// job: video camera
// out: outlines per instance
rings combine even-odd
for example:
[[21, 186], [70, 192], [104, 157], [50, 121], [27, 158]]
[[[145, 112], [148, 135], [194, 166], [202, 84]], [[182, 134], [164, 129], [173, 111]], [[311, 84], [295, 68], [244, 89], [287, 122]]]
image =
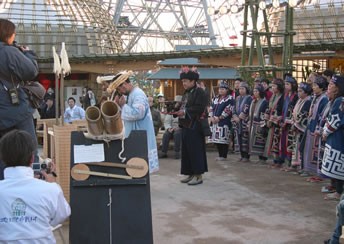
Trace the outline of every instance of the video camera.
[[167, 113], [171, 113], [179, 111], [175, 108], [177, 102], [173, 101], [165, 101], [164, 104], [165, 102], [165, 106]]
[[22, 52], [28, 48], [26, 46], [22, 46], [20, 45], [15, 41], [14, 40], [12, 45], [17, 48]]
[[42, 171], [44, 171], [48, 174], [52, 173], [54, 175], [55, 177], [54, 172], [51, 171], [52, 165], [52, 160], [50, 158], [46, 158], [42, 163], [34, 163], [32, 164], [32, 168], [34, 172], [34, 175], [38, 175], [39, 177], [39, 179], [45, 179], [42, 173]]

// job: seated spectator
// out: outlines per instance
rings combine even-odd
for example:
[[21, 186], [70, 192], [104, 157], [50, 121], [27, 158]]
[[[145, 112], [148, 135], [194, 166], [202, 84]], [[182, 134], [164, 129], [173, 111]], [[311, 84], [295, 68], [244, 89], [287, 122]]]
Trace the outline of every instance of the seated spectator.
[[159, 127], [160, 129], [162, 126], [161, 116], [159, 111], [152, 105], [154, 105], [154, 101], [153, 97], [148, 97], [148, 100], [152, 117], [154, 127], [155, 135], [156, 137], [159, 131]]
[[53, 97], [47, 96], [45, 100], [46, 106], [41, 112], [41, 119], [49, 119], [54, 118], [56, 117], [56, 113], [54, 99]]
[[5, 179], [0, 182], [0, 243], [57, 243], [51, 230], [51, 226], [55, 226], [64, 221], [71, 213], [70, 207], [67, 202], [59, 185], [56, 185], [54, 176], [43, 171], [42, 173], [45, 177], [45, 181], [34, 178], [34, 174], [31, 166], [32, 166], [36, 145], [31, 135], [25, 131], [13, 130], [2, 137], [0, 141], [0, 159], [5, 163], [6, 167], [4, 173]]
[[85, 110], [75, 104], [75, 99], [72, 97], [71, 96], [68, 100], [68, 102], [69, 108], [67, 108], [64, 114], [64, 121], [67, 123], [72, 123], [72, 120], [80, 120], [85, 119]]
[[[165, 132], [163, 136], [162, 145], [162, 153], [159, 158], [167, 158], [167, 153], [170, 139], [174, 138], [174, 143], [175, 159], [179, 159], [180, 157], [181, 141], [181, 130], [178, 125], [178, 117], [174, 118], [172, 114], [167, 114], [165, 118], [164, 126], [165, 128]], [[175, 106], [178, 106], [182, 99], [182, 96], [177, 95], [175, 98]], [[173, 111], [169, 111], [167, 112], [171, 112]]]
[[85, 110], [90, 106], [95, 106], [97, 104], [97, 100], [96, 97], [91, 88], [86, 88], [86, 93], [84, 94], [82, 99], [83, 99], [82, 103], [83, 105], [83, 109]]

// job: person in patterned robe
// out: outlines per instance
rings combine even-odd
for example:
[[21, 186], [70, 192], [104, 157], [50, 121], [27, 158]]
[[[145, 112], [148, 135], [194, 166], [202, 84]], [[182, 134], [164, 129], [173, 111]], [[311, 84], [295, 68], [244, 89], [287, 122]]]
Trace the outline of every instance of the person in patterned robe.
[[214, 143], [217, 147], [219, 155], [216, 159], [218, 161], [224, 161], [227, 157], [229, 140], [231, 127], [231, 123], [232, 113], [234, 105], [234, 100], [232, 96], [228, 94], [229, 87], [226, 83], [222, 82], [219, 88], [219, 95], [213, 98], [211, 106], [209, 110], [209, 117], [211, 118], [211, 122], [210, 126], [212, 134], [208, 139], [208, 143]]
[[[300, 176], [308, 176], [311, 174], [316, 174], [318, 165], [318, 152], [319, 140], [320, 136], [315, 134], [317, 124], [318, 124], [321, 117], [328, 102], [326, 92], [328, 84], [327, 80], [321, 76], [316, 76], [312, 85], [313, 91], [313, 97], [308, 119], [308, 123], [306, 131], [304, 136], [300, 145], [300, 149], [303, 153], [303, 172]], [[316, 180], [316, 178], [313, 179]]]
[[285, 90], [283, 107], [281, 125], [280, 154], [279, 156], [281, 161], [280, 162], [282, 165], [286, 160], [286, 166], [281, 169], [289, 172], [297, 169], [291, 165], [292, 152], [293, 140], [293, 133], [291, 129], [292, 125], [292, 120], [293, 110], [297, 102], [298, 98], [297, 91], [298, 87], [297, 82], [293, 76], [287, 75], [285, 78]]
[[268, 102], [265, 97], [264, 85], [259, 84], [253, 89], [253, 94], [255, 98], [251, 104], [249, 114], [249, 155], [258, 155], [260, 159], [256, 162], [264, 164], [268, 158], [264, 154], [267, 132], [268, 132], [264, 118], [264, 115], [268, 107]]
[[280, 142], [280, 138], [281, 132], [280, 123], [282, 119], [283, 103], [284, 83], [282, 79], [275, 79], [272, 84], [273, 95], [270, 100], [269, 107], [264, 116], [264, 118], [266, 121], [268, 129], [269, 127], [264, 154], [273, 156], [273, 163], [268, 167], [277, 168], [281, 167], [279, 156]]
[[333, 200], [331, 199], [338, 200], [343, 192], [344, 172], [344, 103], [344, 76], [334, 76], [329, 84], [328, 93], [327, 93], [331, 103], [330, 111], [323, 129], [322, 139], [326, 141], [321, 171], [323, 174], [333, 179], [335, 179], [336, 183], [336, 192], [332, 194], [330, 193], [324, 199]]
[[235, 107], [233, 113], [233, 121], [234, 121], [233, 125], [235, 137], [235, 151], [241, 153], [241, 157], [240, 161], [244, 162], [248, 162], [249, 160], [248, 148], [249, 136], [248, 120], [249, 114], [249, 109], [253, 98], [249, 94], [249, 90], [247, 82], [241, 82], [239, 90], [240, 96], [237, 97]]
[[293, 132], [292, 137], [292, 159], [291, 163], [293, 168], [301, 167], [302, 152], [300, 152], [299, 147], [307, 126], [308, 116], [309, 111], [311, 104], [311, 97], [312, 89], [310, 85], [304, 82], [301, 82], [298, 91], [298, 95], [299, 99], [296, 104], [293, 110], [292, 131]]

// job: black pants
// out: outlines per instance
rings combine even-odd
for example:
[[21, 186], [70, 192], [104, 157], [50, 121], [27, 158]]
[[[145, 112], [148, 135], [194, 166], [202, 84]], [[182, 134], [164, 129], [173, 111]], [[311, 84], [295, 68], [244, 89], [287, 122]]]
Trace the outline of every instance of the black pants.
[[334, 185], [333, 183], [334, 187], [335, 185], [336, 191], [338, 194], [342, 194], [343, 192], [343, 185], [344, 181], [343, 180], [331, 179], [331, 186], [333, 181]]
[[260, 161], [261, 160], [265, 160], [266, 162], [267, 158], [268, 157], [260, 156], [259, 156]]
[[227, 158], [228, 150], [228, 144], [223, 144], [215, 143], [217, 147], [219, 155], [219, 157]]
[[250, 157], [251, 156], [247, 153], [249, 152], [245, 152], [241, 151], [241, 158], [245, 159], [249, 159]]
[[166, 130], [163, 136], [162, 145], [162, 152], [167, 153], [169, 145], [169, 142], [173, 137], [174, 141], [174, 151], [176, 152], [180, 152], [181, 144], [181, 129], [179, 130], [177, 130], [172, 133], [171, 133]]

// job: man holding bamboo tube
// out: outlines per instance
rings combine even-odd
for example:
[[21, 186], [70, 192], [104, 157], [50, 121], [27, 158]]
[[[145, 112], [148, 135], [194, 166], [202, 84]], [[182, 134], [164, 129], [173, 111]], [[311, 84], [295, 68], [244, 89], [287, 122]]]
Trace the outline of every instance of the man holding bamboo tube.
[[147, 141], [148, 151], [149, 167], [150, 173], [157, 171], [159, 168], [158, 156], [153, 122], [149, 104], [146, 94], [137, 86], [135, 86], [131, 83], [129, 78], [134, 74], [132, 71], [123, 71], [112, 77], [108, 77], [111, 79], [97, 79], [98, 83], [102, 84], [109, 94], [116, 92], [119, 94], [114, 99], [117, 104], [121, 107], [121, 118], [124, 122], [125, 130], [125, 137], [129, 136], [132, 130], [145, 130], [147, 133]]

